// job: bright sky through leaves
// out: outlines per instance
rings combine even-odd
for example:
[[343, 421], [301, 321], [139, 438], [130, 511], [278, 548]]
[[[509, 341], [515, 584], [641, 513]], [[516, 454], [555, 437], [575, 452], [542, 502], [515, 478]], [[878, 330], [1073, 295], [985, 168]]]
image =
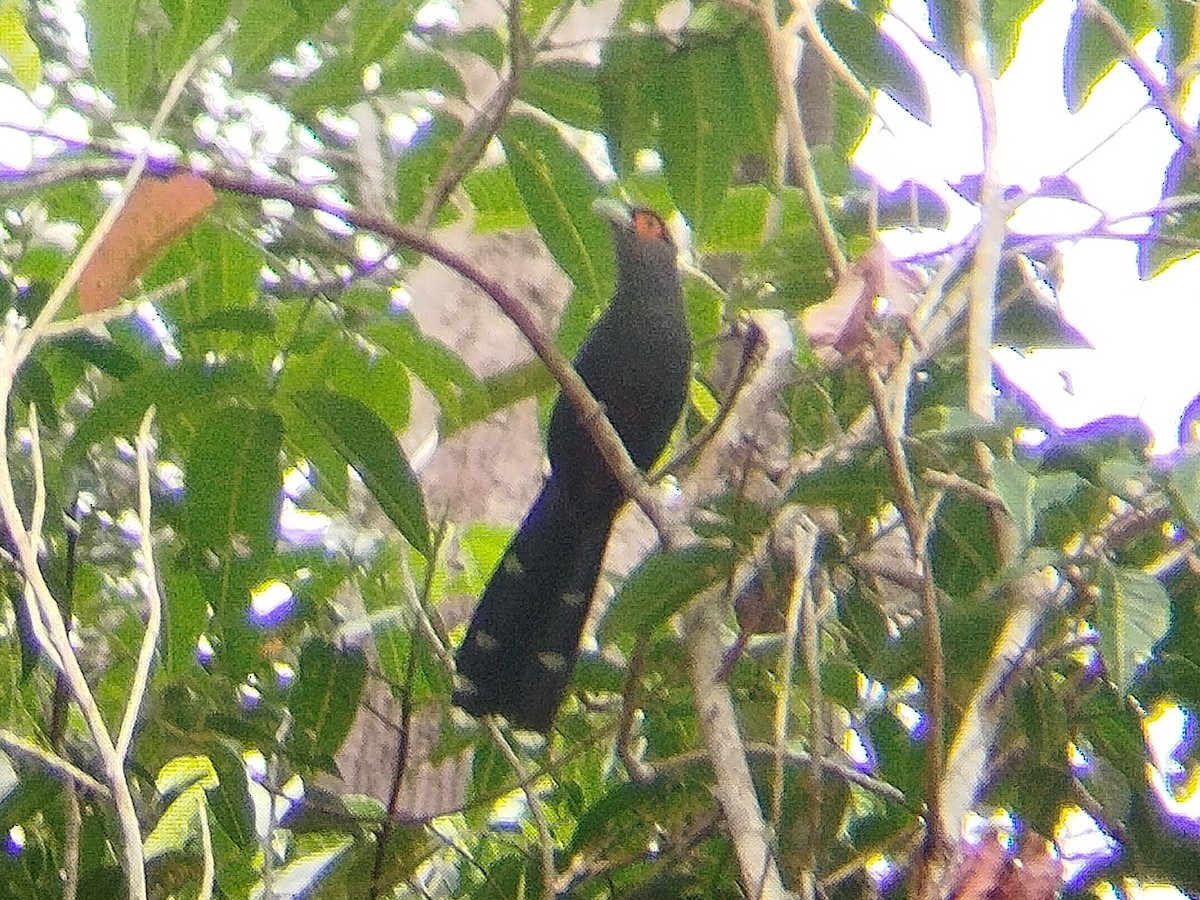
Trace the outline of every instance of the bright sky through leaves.
[[[1200, 390], [1200, 367], [1193, 348], [1198, 322], [1194, 286], [1200, 278], [1200, 256], [1181, 261], [1147, 282], [1138, 281], [1135, 243], [1099, 238], [1059, 242], [1063, 276], [1058, 300], [1066, 319], [1089, 339], [1094, 349], [1043, 349], [1022, 356], [1008, 349], [996, 350], [995, 361], [1015, 384], [1027, 391], [1059, 428], [1078, 428], [1104, 416], [1138, 416], [1154, 431], [1154, 453], [1175, 451], [1180, 414]], [[1091, 205], [1050, 197], [1026, 202], [1009, 222], [1012, 229], [1032, 235], [1076, 233], [1099, 222], [1138, 213], [1160, 203], [1165, 168], [1178, 144], [1137, 76], [1122, 63], [1095, 87], [1088, 101], [1076, 114], [1069, 113], [1063, 91], [1063, 52], [1074, 4], [1066, 0], [1046, 0], [1024, 23], [1016, 57], [997, 84], [997, 170], [1002, 182], [1032, 193], [1042, 180], [1066, 174]], [[917, 37], [928, 37], [928, 16], [919, 0], [897, 0], [886, 30], [927, 79], [933, 126], [920, 124], [886, 96], [878, 98], [879, 112], [854, 159], [890, 190], [909, 180], [929, 186], [950, 209], [946, 232], [893, 233], [889, 242], [898, 255], [929, 251], [964, 239], [978, 222], [978, 208], [950, 186], [981, 169], [978, 105], [969, 76], [956, 73]], [[1162, 68], [1153, 60], [1161, 39], [1152, 32], [1137, 47], [1161, 78]], [[1150, 219], [1142, 216], [1109, 229], [1144, 234]]]

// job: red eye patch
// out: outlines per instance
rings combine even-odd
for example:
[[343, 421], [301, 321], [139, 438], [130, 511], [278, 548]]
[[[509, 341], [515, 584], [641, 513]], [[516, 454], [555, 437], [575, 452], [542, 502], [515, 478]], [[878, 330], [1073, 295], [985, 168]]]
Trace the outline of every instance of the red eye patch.
[[633, 212], [633, 230], [638, 236], [663, 241], [669, 241], [668, 234], [665, 225], [660, 217], [649, 210], [640, 209]]

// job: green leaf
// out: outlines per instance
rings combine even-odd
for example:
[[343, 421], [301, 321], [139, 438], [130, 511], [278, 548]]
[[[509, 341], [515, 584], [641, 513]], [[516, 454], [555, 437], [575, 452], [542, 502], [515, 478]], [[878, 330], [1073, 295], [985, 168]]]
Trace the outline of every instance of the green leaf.
[[411, 222], [421, 210], [427, 196], [433, 187], [454, 143], [463, 128], [458, 120], [442, 112], [435, 112], [431, 122], [419, 130], [412, 143], [402, 153], [396, 167], [397, 206], [395, 214], [397, 221], [404, 223]]
[[447, 96], [463, 97], [466, 93], [462, 78], [457, 69], [441, 54], [422, 48], [402, 44], [387, 55], [382, 66], [379, 91], [387, 96], [405, 91], [424, 91], [435, 90]]
[[1049, 305], [1026, 296], [1021, 296], [1001, 313], [996, 323], [995, 343], [1016, 348], [1021, 350], [1039, 348], [1088, 348], [1092, 346], [1083, 335], [1065, 322], [1057, 310]]
[[[684, 299], [689, 332], [694, 348], [695, 359], [701, 371], [707, 371], [716, 353], [720, 336], [725, 326], [724, 320], [725, 304], [723, 295], [708, 284], [697, 279], [688, 279], [684, 285]], [[691, 392], [694, 398], [699, 383], [693, 379]]]
[[343, 6], [342, 0], [310, 0], [304, 4], [283, 0], [251, 0], [238, 18], [239, 27], [230, 44], [230, 55], [237, 70], [244, 70], [247, 75], [259, 75], [276, 57], [292, 54], [298, 42], [308, 35], [316, 34], [330, 17]]
[[18, 84], [27, 92], [32, 92], [37, 86], [41, 78], [41, 63], [39, 49], [28, 33], [25, 27], [25, 4], [18, 0], [0, 0], [0, 57], [8, 66]]
[[246, 308], [258, 305], [260, 272], [263, 264], [261, 249], [228, 229], [207, 220], [197, 225], [186, 237], [170, 246], [144, 278], [147, 288], [160, 287], [184, 278], [187, 285], [184, 290], [165, 299], [161, 305], [167, 319], [178, 319], [184, 327], [217, 311], [231, 307]]
[[114, 392], [97, 403], [80, 423], [64, 450], [63, 466], [68, 468], [78, 462], [91, 445], [119, 434], [135, 433], [148, 406], [155, 404], [158, 414], [159, 427], [173, 436], [181, 430], [189, 434], [200, 424], [195, 417], [205, 414], [214, 402], [235, 396], [248, 403], [262, 398], [262, 387], [257, 378], [248, 378], [246, 370], [231, 365], [211, 369], [197, 364], [185, 363], [169, 370], [158, 368], [143, 371], [129, 378]]
[[305, 643], [300, 654], [296, 680], [291, 692], [289, 706], [293, 716], [291, 736], [292, 751], [299, 760], [310, 761], [332, 759], [345, 739], [354, 720], [366, 681], [367, 665], [365, 654], [358, 648], [341, 650], [322, 640], [312, 639]]
[[[299, 897], [309, 893], [310, 889], [321, 881], [354, 844], [354, 838], [343, 834], [331, 832], [299, 835], [295, 843], [295, 855], [287, 864], [277, 868], [270, 883], [276, 896], [287, 897]], [[265, 887], [261, 881], [250, 890], [250, 896], [265, 896]]]
[[[1155, 214], [1147, 236], [1138, 242], [1138, 268], [1140, 278], [1146, 279], [1159, 274], [1173, 263], [1190, 256], [1195, 252], [1191, 247], [1200, 237], [1200, 210], [1194, 206], [1186, 206], [1181, 209]], [[1180, 146], [1169, 161], [1163, 187], [1163, 199], [1192, 195], [1200, 191], [1200, 174], [1186, 146]]]
[[594, 308], [610, 295], [614, 282], [613, 249], [608, 227], [592, 210], [592, 204], [600, 189], [586, 164], [574, 149], [565, 144], [556, 130], [526, 117], [514, 117], [507, 122], [499, 134], [515, 181], [525, 206], [555, 260], [573, 282], [576, 296]]
[[929, 12], [933, 35], [937, 43], [936, 50], [955, 68], [961, 70], [963, 66], [964, 52], [964, 42], [958, 3], [953, 0], [929, 0]]
[[737, 90], [740, 80], [732, 46], [727, 43], [706, 45], [677, 53], [660, 69], [651, 89], [656, 102], [660, 131], [659, 140], [666, 176], [675, 202], [689, 220], [697, 234], [706, 235], [709, 224], [720, 205], [731, 179], [734, 161], [744, 142], [740, 134], [742, 98]]
[[274, 553], [281, 500], [280, 456], [282, 447], [282, 424], [276, 413], [237, 406], [219, 408], [204, 421], [191, 448], [186, 464], [187, 482], [183, 526], [189, 542], [195, 570], [214, 613], [213, 626], [223, 644], [219, 654], [231, 672], [239, 676], [254, 667], [253, 636], [247, 621], [251, 591], [264, 579], [267, 562]]
[[58, 419], [58, 412], [53, 381], [48, 370], [37, 358], [26, 361], [17, 374], [15, 381], [15, 394], [25, 404], [36, 404], [41, 420], [52, 427], [57, 429]]
[[668, 56], [666, 45], [660, 40], [637, 37], [616, 37], [607, 41], [602, 52], [602, 65], [597, 81], [597, 86], [604, 133], [607, 138], [613, 167], [623, 176], [633, 173], [636, 154], [641, 149], [655, 146], [655, 104], [645, 85], [652, 84]]
[[654, 554], [641, 563], [630, 575], [615, 598], [605, 619], [604, 629], [606, 634], [648, 634], [665, 621], [686, 603], [716, 582], [728, 578], [734, 559], [732, 548], [707, 545], [697, 545], [680, 550]]
[[163, 669], [166, 674], [174, 676], [200, 671], [197, 655], [197, 642], [207, 623], [206, 600], [200, 583], [193, 572], [173, 566], [163, 572], [166, 589], [163, 604]]
[[559, 61], [538, 66], [527, 73], [521, 83], [519, 98], [569, 125], [588, 131], [601, 131], [602, 116], [595, 69], [576, 62]]
[[386, 350], [412, 374], [416, 376], [433, 395], [441, 410], [443, 428], [448, 432], [453, 432], [479, 419], [490, 411], [485, 391], [470, 369], [457, 354], [435, 339], [423, 334], [411, 316], [399, 316], [377, 321], [367, 326], [366, 333], [370, 340]]
[[229, 331], [245, 335], [255, 335], [270, 336], [275, 334], [277, 323], [275, 315], [268, 307], [251, 307], [219, 309], [190, 324], [190, 331], [206, 331], [210, 330]]
[[207, 803], [212, 810], [215, 818], [231, 843], [245, 850], [257, 847], [257, 839], [254, 826], [253, 804], [248, 795], [246, 770], [240, 753], [235, 742], [219, 738], [211, 741], [208, 755], [219, 778], [219, 786], [207, 796]]
[[1155, 646], [1164, 636], [1170, 623], [1170, 598], [1165, 588], [1156, 578], [1140, 570], [1118, 569], [1100, 580], [1101, 591], [1097, 599], [1097, 628], [1100, 633], [1100, 651], [1110, 676], [1123, 694], [1129, 689], [1139, 666], [1150, 659]]
[[1200, 457], [1188, 456], [1172, 468], [1167, 479], [1167, 489], [1175, 504], [1193, 528], [1200, 527]]
[[50, 340], [46, 342], [48, 346], [59, 348], [94, 366], [102, 372], [118, 380], [125, 380], [140, 371], [140, 364], [136, 358], [112, 341], [97, 337], [87, 333], [79, 333]]
[[1088, 766], [1080, 779], [1092, 798], [1097, 801], [1106, 821], [1125, 822], [1131, 808], [1133, 796], [1132, 786], [1124, 774], [1102, 755], [1093, 753], [1089, 755]]
[[[1110, 34], [1106, 27], [1087, 14], [1085, 7], [1081, 4], [1075, 8], [1068, 34], [1065, 61], [1065, 89], [1069, 111], [1077, 112], [1088, 98], [1092, 89], [1122, 56], [1123, 50]], [[1102, 4], [1114, 17], [1131, 40], [1136, 42], [1155, 25], [1157, 18], [1153, 4], [1146, 0], [1109, 0]]]
[[823, 467], [818, 473], [800, 479], [789, 498], [789, 502], [833, 506], [846, 510], [850, 515], [874, 515], [883, 505], [890, 489], [890, 481], [880, 452], [872, 452], [868, 455]]
[[506, 53], [505, 44], [493, 28], [481, 26], [461, 32], [434, 36], [432, 44], [441, 51], [449, 50], [467, 52], [475, 55], [489, 64], [494, 69], [498, 70], [502, 67]]
[[1168, 70], [1173, 71], [1180, 62], [1188, 58], [1194, 53], [1195, 39], [1195, 21], [1196, 11], [1195, 4], [1187, 0], [1167, 0], [1163, 4], [1164, 15], [1161, 25], [1164, 36], [1161, 57]]
[[118, 105], [128, 110], [135, 107], [149, 80], [149, 60], [153, 57], [146, 35], [139, 30], [139, 3], [135, 0], [86, 0], [83, 5], [91, 63], [99, 86], [112, 93]]
[[414, 16], [420, 4], [411, 0], [358, 0], [351, 8], [351, 24], [353, 57], [361, 66], [385, 58], [394, 50], [402, 46]]
[[385, 513], [409, 543], [424, 556], [428, 557], [430, 550], [429, 528], [420, 487], [393, 434], [375, 413], [358, 400], [328, 391], [303, 391], [294, 396], [295, 402], [317, 425], [324, 435], [350, 465], [354, 467]]
[[[992, 534], [992, 522], [987, 508], [977, 501], [955, 497], [944, 502], [937, 517], [930, 545], [930, 559], [936, 585], [956, 599], [964, 599], [973, 596], [981, 584], [996, 575], [999, 563], [996, 546]], [[1026, 516], [1023, 493], [1025, 488], [1017, 478], [1009, 490], [1011, 501], [1019, 508], [1021, 516]]]
[[737, 71], [740, 77], [742, 98], [741, 123], [746, 150], [759, 155], [768, 167], [774, 166], [776, 128], [778, 105], [770, 63], [761, 32], [756, 28], [743, 31], [732, 46]]
[[509, 167], [505, 164], [476, 170], [463, 179], [463, 187], [475, 210], [474, 227], [476, 232], [483, 233], [494, 231], [519, 229], [531, 225], [532, 221], [523, 203]]
[[910, 62], [893, 42], [881, 33], [876, 16], [869, 12], [852, 9], [839, 3], [821, 4], [817, 17], [822, 31], [844, 61], [867, 88], [884, 90], [911, 114], [926, 124], [930, 122], [929, 100], [922, 80]]
[[1033, 503], [1035, 478], [1019, 464], [1009, 460], [1001, 458], [995, 461], [994, 470], [995, 490], [1003, 501], [1016, 527], [1020, 541], [1019, 548], [1023, 549], [1032, 537], [1034, 525], [1034, 512]]
[[708, 230], [707, 237], [700, 249], [706, 252], [722, 252], [751, 253], [762, 247], [767, 224], [767, 215], [771, 200], [771, 193], [762, 185], [746, 185], [732, 188], [727, 193]]
[[220, 783], [211, 761], [205, 756], [181, 756], [171, 760], [161, 768], [156, 779], [156, 789], [161, 797], [168, 798], [196, 785], [206, 790], [214, 788]]
[[342, 55], [325, 61], [320, 68], [297, 85], [288, 98], [288, 105], [298, 113], [310, 115], [325, 107], [344, 108], [361, 99], [364, 93], [362, 76], [364, 64], [352, 56]]
[[[1078, 733], [1094, 747], [1094, 752], [1101, 754], [1133, 783], [1141, 783], [1145, 776], [1146, 755], [1147, 749], [1141, 719], [1126, 695], [1105, 682], [1099, 682], [1084, 698], [1077, 711]], [[1085, 746], [1085, 752], [1092, 752], [1091, 748]]]
[[230, 0], [163, 0], [161, 7], [171, 22], [171, 34], [159, 44], [162, 55], [161, 67], [164, 72], [172, 73], [180, 69], [194, 50], [206, 39], [221, 28], [230, 11]]
[[1020, 29], [1030, 12], [1040, 5], [1040, 0], [991, 0], [985, 6], [985, 28], [988, 36], [992, 54], [992, 71], [997, 76], [1004, 72], [1015, 56]]
[[280, 383], [281, 392], [289, 396], [300, 390], [325, 389], [359, 400], [372, 409], [394, 433], [402, 431], [408, 424], [411, 400], [408, 372], [394, 353], [383, 354], [360, 346], [360, 336], [344, 332], [332, 332], [314, 353], [295, 354], [286, 363]]
[[170, 803], [144, 842], [144, 854], [148, 861], [170, 852], [183, 852], [192, 838], [196, 835], [199, 829], [199, 816], [207, 816], [203, 787], [196, 786], [184, 791]]

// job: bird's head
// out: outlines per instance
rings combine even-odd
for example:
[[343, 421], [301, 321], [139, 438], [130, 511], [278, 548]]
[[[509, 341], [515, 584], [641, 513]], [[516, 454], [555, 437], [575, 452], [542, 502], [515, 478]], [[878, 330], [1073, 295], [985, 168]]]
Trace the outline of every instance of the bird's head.
[[602, 199], [593, 203], [593, 209], [610, 223], [614, 237], [619, 282], [625, 281], [627, 276], [633, 281], [641, 281], [648, 277], [669, 277], [677, 280], [676, 247], [662, 217], [650, 209], [642, 207], [631, 208], [617, 201]]

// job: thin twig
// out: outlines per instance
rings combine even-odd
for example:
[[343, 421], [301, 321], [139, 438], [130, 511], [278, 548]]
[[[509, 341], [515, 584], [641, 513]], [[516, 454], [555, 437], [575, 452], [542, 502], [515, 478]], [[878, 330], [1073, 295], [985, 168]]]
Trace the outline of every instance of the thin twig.
[[509, 0], [507, 15], [509, 39], [509, 71], [485, 103], [482, 111], [459, 135], [448, 150], [445, 162], [414, 221], [414, 226], [422, 230], [428, 229], [443, 205], [466, 175], [475, 167], [487, 149], [488, 145], [506, 119], [520, 88], [526, 60], [525, 38], [521, 23], [521, 0]]
[[649, 475], [650, 482], [657, 482], [664, 477], [677, 473], [684, 469], [702, 452], [714, 435], [720, 431], [738, 400], [738, 396], [747, 379], [753, 361], [763, 339], [762, 330], [750, 319], [746, 324], [738, 369], [729, 387], [727, 399], [719, 408], [716, 414], [680, 452], [659, 469]]
[[208, 817], [209, 813], [208, 803], [205, 795], [201, 793], [201, 803], [198, 812], [202, 861], [202, 878], [198, 893], [197, 900], [208, 900], [212, 897], [215, 884], [215, 860], [212, 842], [211, 830]]
[[[896, 503], [908, 534], [912, 555], [922, 579], [922, 620], [926, 669], [925, 676], [927, 701], [926, 782], [930, 798], [936, 797], [944, 765], [945, 680], [939, 609], [936, 602], [937, 591], [928, 554], [928, 521], [921, 515], [910, 470], [900, 436], [889, 412], [885, 387], [874, 365], [867, 359], [863, 369], [897, 496]], [[948, 837], [938, 803], [931, 802], [927, 811], [928, 830], [937, 848], [945, 847]]]
[[140, 528], [139, 543], [142, 567], [143, 587], [147, 605], [147, 619], [128, 701], [116, 745], [118, 755], [124, 761], [128, 756], [139, 713], [148, 689], [150, 672], [162, 626], [162, 600], [158, 587], [158, 577], [153, 552], [150, 483], [150, 431], [156, 408], [151, 404], [144, 415], [136, 440], [136, 462], [138, 481], [138, 515]]
[[416, 669], [417, 654], [410, 649], [408, 655], [406, 676], [400, 699], [400, 722], [398, 728], [399, 735], [392, 780], [385, 818], [380, 827], [367, 900], [378, 900], [384, 864], [386, 860], [387, 845], [395, 826], [402, 783], [409, 764], [412, 710], [412, 690]]
[[62, 875], [63, 885], [62, 900], [75, 900], [78, 894], [79, 874], [79, 865], [82, 825], [82, 817], [77, 783], [72, 779], [64, 788], [65, 812]]
[[[803, 574], [802, 590], [799, 594], [800, 604], [800, 622], [804, 647], [810, 714], [809, 722], [810, 766], [810, 807], [808, 811], [809, 835], [820, 835], [823, 818], [822, 761], [824, 756], [825, 706], [821, 682], [819, 631], [820, 626], [815, 599], [815, 568], [819, 533], [815, 525], [805, 517], [797, 521], [793, 528], [794, 552], [794, 563], [798, 577]], [[819, 858], [816, 849], [817, 841], [809, 841], [810, 850], [802, 878], [802, 888], [806, 898], [815, 898]]]
[[1172, 96], [1167, 86], [1160, 82], [1150, 66], [1138, 53], [1132, 38], [1125, 30], [1121, 22], [1102, 4], [1094, 0], [1082, 0], [1083, 12], [1100, 24], [1120, 49], [1123, 59], [1143, 83], [1156, 106], [1167, 120], [1176, 138], [1187, 147], [1194, 157], [1200, 154], [1200, 150], [1195, 129], [1183, 116], [1179, 105]]
[[795, 83], [800, 42], [798, 34], [804, 27], [802, 17], [796, 12], [786, 26], [779, 26], [774, 0], [760, 0], [758, 13], [786, 135], [789, 154], [799, 176], [813, 222], [835, 277], [841, 275], [846, 265], [818, 180], [806, 136]]
[[[820, 760], [822, 772], [827, 775], [857, 786], [887, 801], [896, 803], [907, 809], [912, 807], [903, 791], [887, 782], [866, 774], [848, 762], [839, 762], [823, 756]], [[679, 770], [692, 767], [709, 760], [706, 751], [696, 749], [653, 762], [654, 777], [661, 778]], [[762, 742], [746, 742], [745, 752], [749, 757], [766, 762], [774, 760], [776, 750], [773, 744]], [[808, 752], [788, 749], [784, 755], [785, 761], [791, 766], [808, 768], [812, 763], [813, 755]]]
[[35, 760], [51, 773], [68, 782], [73, 782], [97, 796], [104, 799], [111, 799], [111, 793], [108, 788], [82, 770], [52, 751], [41, 747], [5, 729], [0, 729], [0, 745], [9, 751]]
[[42, 333], [44, 338], [52, 339], [92, 330], [135, 314], [143, 303], [157, 304], [186, 290], [193, 279], [189, 277], [183, 277], [161, 286], [136, 299], [124, 301], [106, 309], [81, 314], [70, 319], [48, 323]]
[[1005, 507], [1004, 500], [994, 492], [962, 476], [956, 474], [934, 470], [926, 470], [920, 474], [922, 479], [937, 488], [952, 492], [965, 494], [989, 507], [1000, 509]]
[[987, 422], [994, 421], [994, 404], [991, 373], [991, 352], [994, 341], [995, 296], [1007, 216], [1006, 205], [995, 164], [998, 123], [987, 41], [978, 0], [961, 0], [959, 8], [965, 48], [965, 62], [975, 87], [980, 111], [983, 167], [979, 203], [981, 218], [970, 282], [970, 299], [967, 322], [967, 406], [971, 412]]
[[554, 841], [544, 808], [524, 765], [502, 732], [494, 716], [485, 716], [483, 723], [493, 742], [505, 758], [515, 775], [524, 794], [539, 835], [539, 841], [543, 887], [542, 895], [547, 900], [554, 900], [557, 877], [554, 862]]
[[616, 748], [618, 758], [622, 761], [631, 779], [640, 782], [648, 781], [652, 776], [652, 771], [641, 758], [634, 748], [635, 728], [638, 696], [649, 647], [649, 635], [641, 634], [632, 652], [626, 674], [625, 687], [622, 693], [620, 715], [618, 725]]

